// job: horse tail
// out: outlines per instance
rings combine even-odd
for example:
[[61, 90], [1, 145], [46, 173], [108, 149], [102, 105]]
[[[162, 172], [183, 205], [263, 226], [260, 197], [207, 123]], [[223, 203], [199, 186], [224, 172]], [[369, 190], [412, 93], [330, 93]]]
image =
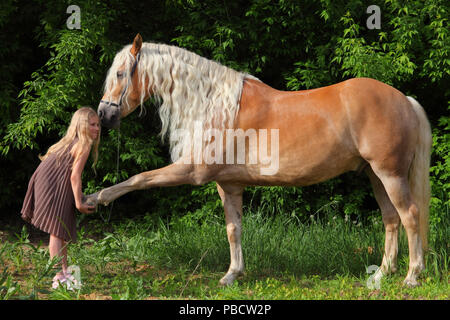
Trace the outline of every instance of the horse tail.
[[419, 211], [419, 230], [424, 252], [428, 249], [429, 212], [429, 207], [431, 192], [429, 175], [430, 167], [430, 156], [432, 140], [431, 128], [424, 109], [414, 98], [407, 96], [419, 120], [418, 132], [419, 136], [415, 151], [414, 158], [409, 171], [409, 183], [413, 199], [418, 207]]

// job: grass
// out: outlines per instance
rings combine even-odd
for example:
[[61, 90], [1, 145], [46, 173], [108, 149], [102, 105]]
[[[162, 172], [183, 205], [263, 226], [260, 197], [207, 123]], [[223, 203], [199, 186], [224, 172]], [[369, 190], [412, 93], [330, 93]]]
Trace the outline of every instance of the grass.
[[394, 275], [384, 278], [379, 289], [368, 289], [366, 282], [370, 275], [366, 273], [367, 266], [380, 264], [383, 250], [384, 230], [380, 219], [375, 219], [366, 225], [336, 216], [323, 221], [313, 219], [303, 224], [294, 216], [279, 215], [275, 217], [268, 217], [260, 212], [248, 212], [244, 215], [242, 243], [247, 272], [230, 287], [219, 287], [218, 282], [228, 268], [229, 250], [223, 216], [218, 216], [205, 212], [198, 213], [169, 221], [155, 220], [150, 214], [135, 220], [128, 220], [106, 225], [100, 219], [92, 219], [79, 230], [79, 241], [69, 245], [69, 263], [81, 267], [83, 288], [74, 292], [64, 289], [50, 290], [52, 277], [58, 271], [54, 261], [49, 261], [48, 251], [43, 242], [29, 241], [29, 225], [24, 226], [20, 234], [3, 233], [0, 249], [0, 299], [122, 299], [313, 299], [449, 299], [448, 243], [445, 237], [448, 233], [448, 226], [432, 237], [431, 245], [433, 249], [427, 257], [427, 268], [420, 276], [421, 287], [405, 288], [402, 283], [407, 271], [408, 259], [407, 242], [404, 233], [399, 238], [399, 271]]

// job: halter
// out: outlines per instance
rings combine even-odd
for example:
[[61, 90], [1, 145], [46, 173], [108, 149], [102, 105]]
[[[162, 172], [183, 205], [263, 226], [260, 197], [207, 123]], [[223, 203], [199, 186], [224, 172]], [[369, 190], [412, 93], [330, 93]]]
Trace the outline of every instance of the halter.
[[[109, 106], [117, 107], [121, 111], [122, 106], [122, 102], [124, 95], [128, 88], [128, 81], [127, 84], [123, 90], [122, 90], [120, 98], [118, 104], [113, 102], [102, 100], [99, 101], [102, 103], [104, 103], [108, 105]], [[136, 57], [135, 61], [131, 69], [130, 77], [131, 76], [132, 78], [134, 74], [138, 63], [140, 58], [140, 53], [138, 53]]]

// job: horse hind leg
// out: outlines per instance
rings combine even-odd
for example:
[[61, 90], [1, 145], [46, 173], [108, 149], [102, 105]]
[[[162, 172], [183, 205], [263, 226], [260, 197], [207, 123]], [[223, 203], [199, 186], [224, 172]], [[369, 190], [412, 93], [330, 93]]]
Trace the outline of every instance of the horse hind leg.
[[243, 188], [239, 186], [235, 186], [217, 183], [217, 188], [223, 204], [225, 213], [227, 235], [230, 247], [230, 265], [228, 270], [224, 277], [220, 281], [220, 285], [231, 285], [237, 277], [243, 274], [244, 270], [244, 263], [241, 245], [242, 217], [242, 198]]
[[381, 266], [381, 273], [379, 276], [397, 272], [398, 237], [398, 233], [400, 221], [400, 218], [396, 209], [390, 200], [382, 183], [378, 177], [374, 173], [370, 166], [366, 168], [366, 173], [370, 179], [375, 197], [382, 214], [382, 218], [385, 228], [385, 242], [384, 253]]
[[420, 219], [418, 206], [413, 201], [411, 194], [407, 175], [401, 176], [384, 172], [377, 172], [374, 168], [374, 171], [378, 177], [382, 182], [388, 196], [399, 215], [401, 221], [406, 231], [408, 239], [409, 253], [410, 258], [408, 274], [403, 283], [408, 286], [418, 286], [417, 278], [419, 274], [424, 268], [423, 252], [419, 225]]

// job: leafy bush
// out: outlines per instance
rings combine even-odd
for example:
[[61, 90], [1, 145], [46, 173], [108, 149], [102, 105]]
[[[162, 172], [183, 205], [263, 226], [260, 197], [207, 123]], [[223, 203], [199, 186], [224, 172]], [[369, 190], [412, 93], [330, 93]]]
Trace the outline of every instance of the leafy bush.
[[[433, 129], [432, 183], [433, 187], [431, 222], [448, 221], [449, 195], [449, 119], [448, 115], [450, 63], [449, 54], [448, 2], [443, 0], [410, 1], [406, 3], [398, 0], [373, 1], [381, 8], [382, 22], [380, 31], [366, 29], [367, 5], [360, 1], [273, 1], [261, 0], [224, 2], [216, 0], [176, 0], [153, 2], [117, 1], [99, 2], [83, 0], [77, 2], [82, 12], [81, 30], [67, 30], [65, 10], [69, 3], [54, 0], [29, 2], [25, 5], [9, 0], [0, 9], [0, 24], [5, 31], [16, 30], [16, 11], [21, 10], [20, 22], [33, 25], [15, 37], [0, 36], [11, 45], [0, 48], [0, 53], [7, 63], [0, 67], [9, 76], [1, 80], [0, 139], [1, 166], [0, 185], [5, 186], [0, 198], [1, 211], [16, 214], [19, 210], [28, 180], [38, 163], [37, 154], [42, 153], [62, 136], [74, 111], [82, 105], [96, 106], [101, 96], [102, 84], [116, 51], [130, 42], [138, 31], [145, 40], [178, 45], [236, 69], [249, 72], [275, 88], [291, 90], [307, 89], [332, 84], [351, 77], [372, 77], [393, 85], [406, 94], [415, 96], [428, 113]], [[306, 221], [311, 214], [326, 215], [332, 208], [343, 216], [348, 215], [364, 220], [378, 210], [367, 177], [350, 173], [321, 184], [305, 188], [247, 188], [244, 205], [254, 208], [262, 208], [269, 215], [283, 213]], [[103, 131], [97, 174], [90, 170], [84, 170], [85, 193], [90, 193], [144, 171], [161, 167], [169, 163], [167, 147], [158, 137], [160, 124], [154, 103], [148, 102], [144, 116], [132, 115], [122, 122], [119, 141], [117, 131]], [[186, 186], [135, 192], [125, 196], [114, 205], [119, 217], [150, 212], [162, 217], [195, 212], [199, 221], [212, 212], [221, 211], [214, 184], [201, 187]], [[31, 59], [37, 60], [34, 52], [39, 46], [41, 63], [26, 64]]]

